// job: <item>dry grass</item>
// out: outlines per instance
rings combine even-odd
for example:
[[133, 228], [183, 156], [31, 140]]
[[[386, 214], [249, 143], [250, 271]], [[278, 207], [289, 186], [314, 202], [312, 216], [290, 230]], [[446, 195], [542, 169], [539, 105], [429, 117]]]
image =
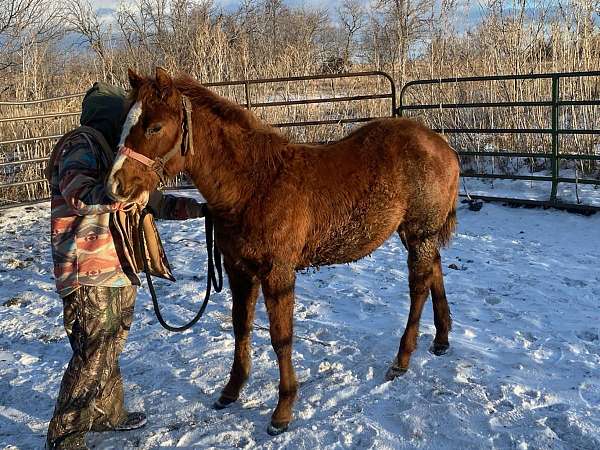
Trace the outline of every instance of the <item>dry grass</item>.
[[[239, 9], [224, 11], [211, 2], [166, 1], [161, 9], [152, 0], [140, 0], [133, 9], [120, 10], [111, 35], [101, 24], [101, 18], [78, 0], [68, 0], [62, 23], [77, 31], [87, 43], [89, 52], [61, 52], [56, 41], [23, 42], [22, 50], [9, 56], [16, 63], [0, 72], [6, 87], [0, 85], [0, 99], [40, 98], [83, 91], [97, 79], [124, 85], [128, 66], [147, 74], [158, 64], [175, 73], [182, 71], [204, 82], [241, 79], [268, 78], [319, 73], [342, 55], [344, 71], [353, 62], [352, 70], [382, 70], [391, 73], [399, 89], [407, 80], [452, 77], [598, 70], [600, 59], [600, 26], [597, 0], [566, 0], [560, 4], [539, 0], [461, 1], [375, 2], [368, 10], [356, 5], [339, 13], [361, 27], [350, 30], [332, 14], [310, 7], [295, 7], [268, 0], [246, 1]], [[550, 100], [550, 80], [532, 80], [431, 85], [408, 90], [405, 102], [414, 104]], [[550, 128], [550, 107], [513, 107], [421, 111], [408, 114], [436, 128]], [[361, 94], [389, 91], [386, 80], [346, 79], [337, 81], [281, 82], [251, 86], [251, 103]], [[253, 108], [260, 117], [271, 123], [386, 116], [390, 115], [390, 106], [384, 99], [355, 102]], [[538, 134], [471, 134], [450, 135], [451, 143], [460, 150], [501, 150], [528, 153], [550, 153], [550, 136]], [[61, 133], [75, 125], [74, 118], [0, 123], [0, 140]], [[346, 124], [282, 128], [293, 140], [318, 142], [339, 138], [353, 126]], [[561, 109], [560, 128], [595, 129], [600, 120], [598, 106], [566, 106]], [[563, 79], [561, 83], [561, 100], [600, 99], [600, 77]], [[0, 146], [0, 163], [47, 156], [52, 142]], [[564, 135], [559, 138], [561, 153], [600, 155], [600, 136]], [[492, 158], [491, 169], [497, 173], [512, 173], [525, 167], [532, 172], [550, 167], [548, 159], [530, 158]], [[0, 165], [0, 184], [40, 177], [42, 164]], [[12, 117], [45, 111], [71, 111], [79, 109], [76, 100], [39, 106], [0, 108], [0, 117]], [[0, 203], [32, 199], [47, 194], [43, 185], [34, 187], [0, 188]], [[583, 176], [598, 177], [599, 163], [591, 161], [562, 161], [563, 167], [576, 168]], [[244, 86], [217, 88], [223, 95], [245, 104]], [[474, 171], [491, 167], [489, 158], [466, 158]], [[479, 14], [476, 22], [464, 20], [474, 8]], [[6, 59], [0, 46], [0, 62]]]

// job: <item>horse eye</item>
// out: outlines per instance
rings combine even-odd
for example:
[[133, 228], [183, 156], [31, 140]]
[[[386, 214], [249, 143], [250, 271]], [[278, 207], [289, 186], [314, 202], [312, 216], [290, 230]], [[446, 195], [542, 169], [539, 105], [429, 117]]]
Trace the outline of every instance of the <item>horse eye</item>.
[[159, 132], [162, 128], [162, 124], [157, 124], [150, 126], [147, 130], [147, 134], [155, 134]]

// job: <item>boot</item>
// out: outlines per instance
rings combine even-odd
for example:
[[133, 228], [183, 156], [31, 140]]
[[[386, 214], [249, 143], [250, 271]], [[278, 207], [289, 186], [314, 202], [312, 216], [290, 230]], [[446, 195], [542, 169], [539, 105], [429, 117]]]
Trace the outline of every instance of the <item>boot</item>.
[[115, 431], [125, 431], [137, 429], [141, 428], [145, 426], [147, 422], [147, 418], [144, 412], [126, 412], [124, 419], [116, 426], [114, 428]]
[[49, 450], [89, 450], [85, 442], [85, 435], [82, 433], [75, 433], [67, 436], [53, 443], [47, 443], [45, 447]]
[[91, 431], [97, 432], [116, 431], [125, 431], [137, 429], [143, 427], [147, 423], [147, 419], [145, 413], [141, 412], [131, 412], [123, 411], [122, 418], [117, 425], [113, 426], [107, 423], [96, 423], [92, 426]]

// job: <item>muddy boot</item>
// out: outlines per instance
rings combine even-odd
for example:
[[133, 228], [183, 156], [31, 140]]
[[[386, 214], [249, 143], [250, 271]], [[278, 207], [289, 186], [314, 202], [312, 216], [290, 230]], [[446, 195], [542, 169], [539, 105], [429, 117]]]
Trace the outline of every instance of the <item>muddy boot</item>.
[[71, 434], [60, 440], [54, 443], [46, 443], [46, 449], [51, 450], [89, 450], [85, 442], [85, 435], [82, 433], [74, 433], [76, 434]]

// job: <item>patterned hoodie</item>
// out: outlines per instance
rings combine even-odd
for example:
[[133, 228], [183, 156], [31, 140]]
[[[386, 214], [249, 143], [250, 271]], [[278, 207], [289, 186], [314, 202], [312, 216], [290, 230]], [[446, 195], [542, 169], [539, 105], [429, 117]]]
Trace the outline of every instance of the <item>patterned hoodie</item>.
[[[123, 204], [112, 200], [107, 195], [104, 182], [112, 166], [100, 145], [85, 133], [75, 133], [64, 141], [51, 169], [51, 243], [57, 292], [63, 298], [83, 285], [92, 286], [120, 287], [134, 284], [139, 286], [139, 279], [128, 264], [115, 243], [111, 229], [113, 221], [111, 217], [114, 212], [124, 208]], [[110, 144], [114, 144], [122, 124], [124, 95], [117, 96], [109, 90], [115, 88], [97, 82], [84, 98], [83, 111], [91, 110], [85, 102], [91, 99], [104, 105], [112, 101], [112, 116], [107, 119], [82, 113], [81, 123], [102, 132]], [[194, 199], [154, 193], [150, 206], [157, 218], [178, 220], [203, 216], [198, 202]], [[111, 121], [120, 128], [109, 133], [105, 130]]]

